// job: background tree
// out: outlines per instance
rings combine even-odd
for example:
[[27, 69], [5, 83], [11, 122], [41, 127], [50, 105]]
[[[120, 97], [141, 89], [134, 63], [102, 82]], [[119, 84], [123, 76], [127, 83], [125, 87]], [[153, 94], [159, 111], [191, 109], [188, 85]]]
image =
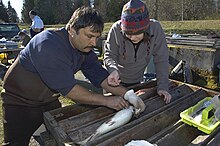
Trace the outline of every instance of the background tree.
[[220, 17], [219, 14], [219, 6], [220, 0], [199, 0], [201, 1], [195, 0], [143, 0], [146, 4], [148, 8], [150, 15], [151, 18], [154, 18], [158, 20], [174, 21], [185, 20], [194, 20], [213, 19], [217, 19]]
[[22, 14], [21, 17], [22, 22], [27, 23], [25, 24], [30, 24], [31, 23], [31, 19], [29, 17], [29, 11], [33, 9], [35, 4], [34, 5], [34, 0], [23, 0], [23, 5], [21, 13]]
[[14, 8], [11, 6], [10, 1], [9, 0], [8, 3], [7, 13], [9, 17], [9, 22], [15, 23], [19, 22], [19, 19], [17, 14]]
[[[168, 21], [191, 20], [214, 19], [219, 19], [220, 17], [219, 12], [220, 14], [220, 0], [161, 0], [141, 0], [146, 4], [149, 11], [150, 18], [154, 18], [161, 21], [164, 20]], [[43, 20], [45, 24], [65, 24], [69, 19], [74, 11], [78, 8], [82, 6], [90, 6], [91, 0], [24, 0], [23, 3], [22, 16], [22, 20], [26, 23], [31, 23], [28, 13], [30, 10], [34, 9]], [[123, 5], [130, 0], [92, 0], [94, 6], [102, 15], [105, 22], [112, 22], [117, 21], [120, 17]]]
[[7, 9], [4, 5], [2, 1], [3, 0], [0, 0], [0, 19], [5, 22], [9, 22], [9, 17], [7, 13]]
[[116, 0], [118, 1], [114, 0], [94, 0], [94, 7], [101, 13], [103, 18], [105, 22], [112, 22], [116, 21], [120, 19], [122, 9], [124, 4], [128, 2], [130, 0]]
[[65, 24], [70, 18], [73, 12], [73, 11], [82, 6], [90, 6], [90, 4], [89, 0], [24, 0], [22, 12], [22, 18], [23, 22], [27, 23], [31, 23], [31, 19], [29, 18], [29, 14], [28, 14], [30, 10], [35, 10], [37, 13], [39, 15], [46, 25], [49, 24]]

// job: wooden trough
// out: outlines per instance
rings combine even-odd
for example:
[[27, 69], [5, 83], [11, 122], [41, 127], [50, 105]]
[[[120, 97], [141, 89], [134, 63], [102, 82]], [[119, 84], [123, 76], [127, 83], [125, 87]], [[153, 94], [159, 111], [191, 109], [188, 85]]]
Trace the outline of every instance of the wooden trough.
[[[172, 96], [172, 100], [170, 104], [165, 104], [162, 98], [156, 94], [156, 84], [154, 81], [146, 84], [141, 84], [132, 88], [136, 90], [143, 89], [147, 89], [147, 93], [140, 96], [144, 101], [146, 105], [146, 110], [137, 118], [133, 118], [130, 122], [125, 125], [96, 138], [96, 139], [87, 143], [88, 146], [123, 146], [132, 140], [146, 140], [152, 143], [155, 143], [159, 146], [190, 146], [201, 145], [217, 146], [220, 142], [220, 128], [217, 129], [209, 135], [206, 134], [200, 131], [196, 128], [185, 124], [180, 120], [180, 112], [181, 112], [189, 107], [194, 105], [201, 100], [208, 96], [213, 96], [220, 93], [215, 91], [188, 84], [173, 80], [170, 80], [170, 92]], [[68, 106], [44, 113], [45, 124], [49, 132], [56, 141], [57, 146], [63, 146], [65, 142], [71, 142], [74, 146], [74, 143], [85, 139], [95, 132], [96, 129], [105, 121], [114, 115], [116, 111], [104, 107], [100, 107], [76, 104], [74, 105]]]
[[171, 37], [166, 37], [166, 40], [168, 44], [185, 45], [196, 46], [207, 47], [219, 49], [220, 47], [220, 40], [219, 36], [218, 38], [208, 38], [205, 36], [200, 36], [198, 37], [179, 37], [175, 38]]

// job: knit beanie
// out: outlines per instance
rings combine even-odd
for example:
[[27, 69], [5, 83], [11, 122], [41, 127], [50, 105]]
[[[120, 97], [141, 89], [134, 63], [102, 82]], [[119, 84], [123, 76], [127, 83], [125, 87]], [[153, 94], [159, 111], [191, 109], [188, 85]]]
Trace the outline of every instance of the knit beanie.
[[130, 0], [129, 2], [124, 5], [121, 16], [121, 28], [124, 33], [132, 35], [140, 34], [146, 32], [147, 28], [148, 28], [149, 20], [149, 16], [148, 11], [145, 4], [140, 0]]

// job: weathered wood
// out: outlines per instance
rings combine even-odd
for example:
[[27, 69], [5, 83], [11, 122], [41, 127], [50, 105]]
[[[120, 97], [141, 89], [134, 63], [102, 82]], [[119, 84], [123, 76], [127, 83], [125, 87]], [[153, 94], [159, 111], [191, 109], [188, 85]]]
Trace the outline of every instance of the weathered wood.
[[94, 106], [90, 106], [84, 105], [76, 104], [74, 105], [69, 106], [62, 108], [60, 108], [47, 112], [44, 113], [44, 121], [45, 125], [50, 132], [52, 134], [56, 141], [58, 145], [58, 146], [62, 146], [63, 144], [63, 142], [68, 142], [71, 140], [64, 129], [59, 125], [59, 121], [75, 115], [91, 110], [95, 108]]
[[219, 138], [218, 140], [214, 140], [214, 142], [212, 142], [212, 140], [217, 138], [219, 133], [220, 133], [220, 126], [219, 126], [205, 139], [203, 142], [202, 141], [200, 146], [206, 146], [209, 142], [209, 145], [215, 145], [216, 143], [220, 144], [219, 142], [220, 142]]
[[179, 37], [175, 38], [171, 37], [166, 37], [167, 43], [170, 44], [185, 45], [198, 46], [202, 46], [209, 47], [218, 48], [220, 47], [219, 45], [220, 39], [216, 38], [212, 38], [196, 37]]
[[[143, 100], [150, 99], [148, 98], [153, 97], [157, 95], [157, 86], [153, 86], [155, 87], [144, 87], [136, 92], [138, 96], [142, 98]], [[171, 81], [169, 84], [169, 90], [171, 90], [176, 87], [177, 87], [177, 84]], [[144, 93], [141, 93], [142, 92]]]
[[40, 135], [41, 138], [44, 146], [58, 146], [56, 141], [53, 136], [48, 132], [50, 131], [44, 131], [46, 132], [42, 132]]
[[[110, 118], [111, 117], [103, 117], [103, 119], [98, 120], [94, 123], [88, 125], [90, 126], [85, 126], [72, 132], [68, 134], [72, 141], [73, 141], [77, 142], [85, 139], [95, 132], [95, 131], [102, 123]], [[141, 115], [143, 115], [151, 113], [156, 110], [160, 108], [161, 107], [165, 106], [165, 103], [162, 98], [158, 96], [154, 96], [144, 101], [146, 105], [147, 108], [146, 109]], [[172, 89], [170, 92], [173, 97], [172, 99], [173, 101], [176, 100], [181, 97], [185, 95], [186, 94], [188, 94], [193, 91], [188, 87], [184, 85], [180, 86], [175, 88], [177, 89]], [[132, 124], [134, 124], [134, 125], [138, 124], [138, 122]], [[136, 121], [136, 119], [132, 119], [135, 121]], [[119, 127], [117, 130], [120, 129]], [[149, 115], [152, 116], [154, 115]], [[139, 122], [141, 122], [140, 120]], [[155, 104], [156, 103], [158, 104]]]
[[[198, 91], [193, 93], [189, 95], [185, 96], [182, 97], [172, 103], [169, 104], [162, 107], [159, 106], [157, 110], [151, 112], [151, 113], [147, 114], [140, 118], [127, 124], [128, 125], [132, 125], [127, 128], [124, 127], [124, 131], [120, 132], [117, 132], [117, 130], [113, 131], [111, 136], [101, 136], [100, 139], [94, 140], [95, 141], [90, 143], [93, 145], [108, 146], [115, 145], [119, 145], [117, 146], [123, 145], [132, 140], [133, 139], [145, 139], [145, 140], [151, 137], [155, 134], [159, 132], [170, 125], [177, 122], [180, 118], [179, 117], [179, 113], [190, 106], [192, 104], [204, 98], [204, 95], [207, 95], [205, 91], [200, 90]], [[115, 133], [117, 133], [117, 136], [112, 135]], [[110, 135], [111, 132], [107, 134], [105, 135]]]
[[86, 112], [76, 115], [60, 121], [59, 122], [60, 127], [61, 127], [68, 133], [78, 129], [82, 127], [83, 126], [88, 126], [88, 124], [93, 123], [95, 122], [103, 117], [110, 115], [114, 115], [112, 114], [116, 112], [114, 110], [103, 107], [99, 107], [92, 110], [90, 110]]
[[151, 137], [146, 140], [150, 141], [152, 143], [156, 143], [158, 141], [163, 137], [169, 133], [170, 133], [176, 129], [183, 124], [181, 120], [180, 120], [175, 123], [170, 125], [159, 132], [155, 134]]
[[202, 132], [199, 131], [195, 128], [191, 126], [189, 126], [185, 124], [182, 125], [158, 141], [155, 143], [159, 146], [186, 146]]
[[171, 81], [175, 82], [178, 86], [183, 85], [183, 84], [187, 86], [194, 91], [195, 91], [199, 89], [203, 90], [207, 92], [208, 96], [212, 96], [220, 94], [220, 92], [213, 90], [201, 87], [198, 87], [198, 86], [186, 83], [183, 83], [183, 82], [170, 79], [170, 81]]
[[[165, 104], [162, 97], [158, 96], [156, 92], [156, 82], [152, 82], [152, 85], [143, 86], [140, 88], [137, 86], [134, 88], [136, 91], [140, 89], [146, 89], [147, 92], [142, 97], [146, 105], [146, 109], [138, 118], [134, 118], [128, 123], [110, 132], [105, 134], [86, 144], [87, 145], [102, 145], [100, 146], [114, 145], [118, 146], [123, 145], [130, 141], [134, 139], [143, 139], [147, 140], [151, 142], [163, 142], [160, 140], [166, 141], [173, 138], [177, 136], [174, 142], [178, 142], [178, 139], [182, 138], [181, 132], [183, 132], [184, 138], [186, 138], [186, 142], [184, 142], [187, 146], [193, 139], [187, 137], [190, 133], [190, 129], [193, 133], [192, 134], [194, 139], [197, 137], [199, 136], [197, 128], [193, 127], [189, 128], [183, 128], [188, 126], [183, 126], [182, 122], [176, 123], [180, 120], [179, 113], [190, 106], [194, 105], [199, 101], [207, 96], [212, 96], [220, 93], [215, 91], [202, 88], [189, 84], [187, 84], [173, 80], [170, 80], [170, 93], [172, 96], [172, 100], [170, 104]], [[64, 142], [75, 142], [83, 140], [95, 132], [96, 129], [104, 122], [114, 115], [116, 111], [103, 107], [76, 104], [44, 113], [45, 123], [46, 126], [56, 141], [59, 146], [64, 145]], [[180, 139], [179, 142], [182, 142]]]
[[188, 146], [200, 146], [202, 142], [206, 139], [207, 139], [207, 138], [209, 135], [203, 133], [203, 134], [196, 137]]
[[220, 144], [220, 132], [206, 145], [209, 146], [219, 146]]
[[72, 105], [60, 108], [50, 111], [50, 114], [54, 116], [52, 117], [57, 121], [59, 121], [65, 119], [69, 117], [74, 116], [81, 113], [91, 110], [97, 107], [97, 106], [88, 105], [78, 104], [74, 104]]

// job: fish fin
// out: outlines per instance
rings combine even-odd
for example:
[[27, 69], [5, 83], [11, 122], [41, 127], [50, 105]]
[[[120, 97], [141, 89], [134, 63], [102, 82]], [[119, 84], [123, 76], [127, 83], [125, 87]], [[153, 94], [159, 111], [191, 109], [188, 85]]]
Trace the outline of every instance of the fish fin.
[[94, 140], [98, 135], [99, 134], [95, 133], [93, 134], [84, 140], [77, 142], [75, 143], [79, 145], [84, 145], [88, 142]]

